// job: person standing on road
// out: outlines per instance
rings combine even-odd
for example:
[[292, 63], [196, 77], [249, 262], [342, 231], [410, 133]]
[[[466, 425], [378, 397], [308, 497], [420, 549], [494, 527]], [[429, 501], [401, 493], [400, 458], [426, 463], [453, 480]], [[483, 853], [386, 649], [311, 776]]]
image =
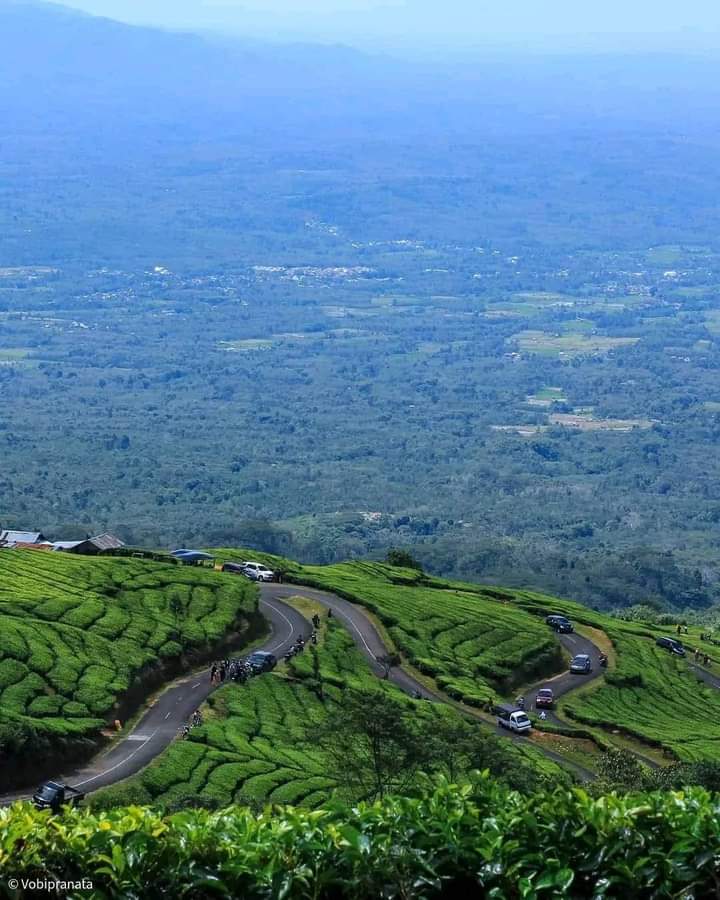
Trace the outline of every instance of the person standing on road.
[[216, 674], [217, 670], [217, 666], [216, 663], [213, 663], [210, 672], [210, 679], [211, 683], [215, 683]]

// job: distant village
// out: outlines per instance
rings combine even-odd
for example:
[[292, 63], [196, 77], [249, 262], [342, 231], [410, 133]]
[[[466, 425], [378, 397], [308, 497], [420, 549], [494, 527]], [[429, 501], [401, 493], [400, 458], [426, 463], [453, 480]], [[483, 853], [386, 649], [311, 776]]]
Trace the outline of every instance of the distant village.
[[93, 555], [125, 547], [124, 542], [111, 533], [103, 533], [93, 537], [89, 536], [82, 540], [66, 541], [55, 541], [48, 539], [42, 532], [34, 532], [14, 530], [0, 530], [0, 549], [22, 549], [63, 552], [84, 555]]

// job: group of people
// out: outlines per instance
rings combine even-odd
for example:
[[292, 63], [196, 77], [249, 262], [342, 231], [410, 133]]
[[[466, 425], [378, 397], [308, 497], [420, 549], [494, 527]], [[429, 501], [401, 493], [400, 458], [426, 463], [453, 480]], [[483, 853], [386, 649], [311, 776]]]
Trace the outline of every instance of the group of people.
[[223, 684], [228, 680], [241, 683], [245, 683], [248, 679], [253, 674], [253, 670], [247, 661], [243, 659], [225, 659], [213, 663], [210, 670], [210, 679], [212, 684], [217, 685]]
[[710, 661], [709, 654], [701, 652], [699, 648], [696, 648], [694, 652], [694, 657], [696, 662], [701, 662], [707, 666]]
[[203, 723], [203, 718], [200, 710], [196, 710], [192, 715], [188, 723], [184, 725], [181, 731], [181, 736], [183, 740], [188, 738], [189, 735], [192, 728], [201, 726]]
[[[300, 634], [293, 646], [285, 653], [284, 660], [288, 661], [300, 653], [304, 651], [306, 644], [305, 638]], [[318, 641], [318, 630], [320, 626], [320, 618], [318, 614], [314, 614], [312, 618], [313, 629], [310, 636], [309, 640], [312, 645], [317, 645]], [[331, 611], [328, 609], [328, 617], [331, 617]]]

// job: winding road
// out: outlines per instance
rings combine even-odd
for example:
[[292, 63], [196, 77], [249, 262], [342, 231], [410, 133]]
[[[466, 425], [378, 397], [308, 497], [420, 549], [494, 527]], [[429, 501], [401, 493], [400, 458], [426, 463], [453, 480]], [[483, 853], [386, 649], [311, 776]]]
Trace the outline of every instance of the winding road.
[[[377, 629], [362, 607], [327, 591], [290, 584], [264, 583], [261, 587], [262, 599], [278, 601], [300, 595], [314, 600], [331, 610], [333, 615], [347, 627], [356, 644], [367, 658], [372, 669], [381, 678], [385, 670], [376, 662], [376, 657], [387, 653], [387, 649]], [[586, 675], [574, 675], [567, 672], [540, 683], [527, 694], [526, 709], [531, 708], [537, 688], [550, 685], [557, 697], [603, 674], [599, 662], [600, 650], [589, 640], [577, 634], [559, 636], [562, 643], [571, 654], [588, 653], [593, 661], [593, 671]], [[489, 722], [489, 717], [470, 709], [440, 693], [433, 691], [401, 667], [395, 667], [389, 672], [388, 680], [410, 695], [418, 695], [427, 700], [448, 704], [481, 721], [502, 737], [516, 741], [527, 741], [527, 737], [503, 729]], [[595, 778], [594, 773], [546, 747], [534, 744], [539, 751], [563, 767], [572, 769], [581, 780], [587, 781]]]
[[[535, 710], [535, 700], [538, 690], [545, 687], [552, 689], [555, 701], [571, 691], [597, 678], [605, 671], [600, 664], [600, 649], [588, 639], [576, 632], [571, 634], [557, 634], [561, 644], [572, 656], [583, 654], [590, 656], [592, 664], [592, 672], [585, 674], [574, 674], [567, 671], [552, 678], [541, 681], [531, 687], [524, 692], [525, 707], [527, 711]], [[546, 710], [547, 721], [554, 724], [568, 726], [551, 710]]]
[[[215, 689], [206, 672], [183, 677], [159, 694], [129, 733], [121, 738], [109, 749], [93, 758], [88, 765], [61, 773], [57, 778], [87, 793], [110, 786], [139, 772], [169, 746], [182, 727]], [[362, 608], [330, 592], [291, 584], [263, 583], [260, 587], [260, 608], [271, 625], [271, 635], [259, 648], [282, 657], [301, 635], [307, 639], [312, 627], [302, 614], [283, 601], [299, 595], [316, 601], [331, 611], [334, 617], [346, 627], [374, 672], [381, 678], [385, 670], [375, 659], [388, 651], [374, 623]], [[538, 687], [550, 686], [558, 697], [601, 674], [598, 648], [587, 639], [577, 634], [560, 636], [561, 642], [571, 654], [588, 653], [593, 661], [593, 672], [587, 675], [562, 674], [540, 683], [526, 694], [526, 709], [531, 710]], [[431, 689], [399, 666], [389, 672], [388, 680], [407, 693], [432, 701], [450, 704], [481, 720], [489, 727], [488, 717], [473, 711]], [[0, 796], [0, 805], [28, 797], [28, 790]], [[537, 747], [547, 756], [567, 768], [568, 761], [548, 748]], [[594, 777], [590, 771], [573, 764], [571, 768], [584, 780]], [[524, 737], [497, 728], [497, 733], [510, 740], [525, 741]]]
[[[119, 782], [135, 774], [145, 767], [173, 741], [182, 727], [216, 687], [210, 682], [208, 670], [198, 674], [191, 674], [175, 682], [158, 696], [129, 733], [120, 739], [108, 750], [95, 756], [87, 766], [64, 772], [57, 778], [83, 791], [90, 792]], [[296, 641], [298, 636], [309, 637], [311, 625], [296, 609], [269, 596], [261, 596], [260, 608], [271, 626], [271, 636], [258, 648], [282, 656]], [[0, 796], [0, 804], [6, 804], [29, 796], [27, 790]]]

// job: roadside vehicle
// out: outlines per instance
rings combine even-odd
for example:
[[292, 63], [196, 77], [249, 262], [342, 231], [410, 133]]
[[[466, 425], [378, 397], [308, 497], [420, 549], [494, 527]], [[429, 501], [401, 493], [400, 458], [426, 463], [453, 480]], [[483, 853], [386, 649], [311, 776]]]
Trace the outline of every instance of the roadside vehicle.
[[64, 805], [77, 806], [84, 798], [86, 794], [61, 782], [49, 781], [39, 787], [33, 796], [33, 802], [36, 808], [40, 810], [49, 809], [57, 814]]
[[538, 691], [535, 700], [535, 704], [536, 708], [552, 708], [554, 704], [554, 697], [552, 689], [548, 688], [543, 688]]
[[248, 664], [255, 674], [259, 674], [264, 672], [271, 671], [277, 665], [277, 659], [273, 654], [265, 651], [254, 651], [247, 659]]
[[574, 656], [570, 665], [570, 672], [577, 674], [589, 674], [592, 670], [592, 662], [590, 658], [587, 654], [579, 654]]
[[500, 705], [495, 708], [495, 712], [498, 726], [519, 733], [526, 733], [531, 730], [532, 724], [525, 711], [515, 706], [509, 705]]
[[268, 582], [274, 581], [275, 573], [264, 565], [257, 562], [251, 562], [244, 563], [243, 570], [247, 576], [254, 580]]
[[568, 618], [562, 615], [556, 614], [546, 616], [546, 623], [559, 633], [572, 633], [574, 629], [572, 624]]
[[656, 645], [671, 652], [672, 654], [684, 657], [686, 654], [685, 648], [681, 642], [673, 638], [667, 637], [661, 637], [656, 640]]
[[227, 562], [222, 565], [222, 572], [225, 572], [233, 574], [244, 575], [245, 573], [244, 566], [240, 563], [231, 562]]

